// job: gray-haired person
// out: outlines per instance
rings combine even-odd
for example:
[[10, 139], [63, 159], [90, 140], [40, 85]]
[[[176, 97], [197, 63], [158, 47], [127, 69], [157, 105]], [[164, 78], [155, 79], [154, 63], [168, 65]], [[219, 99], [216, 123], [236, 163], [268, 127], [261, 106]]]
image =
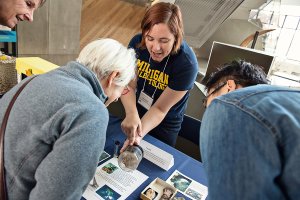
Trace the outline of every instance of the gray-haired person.
[[[79, 199], [95, 173], [97, 162], [104, 148], [109, 117], [106, 107], [112, 102], [118, 99], [127, 89], [127, 84], [135, 77], [136, 61], [134, 50], [128, 49], [118, 42], [111, 39], [100, 39], [90, 43], [81, 51], [77, 60], [70, 62], [66, 65], [36, 77], [27, 85], [18, 97], [11, 110], [6, 129], [4, 141], [4, 154], [5, 174], [8, 197], [15, 200], [30, 199], [42, 200], [55, 199], [71, 200]], [[0, 123], [2, 123], [4, 114], [14, 94], [27, 79], [25, 79], [5, 94], [0, 101]]]
[[28, 21], [32, 22], [33, 20], [33, 14], [36, 9], [43, 5], [43, 3], [47, 0], [0, 0], [0, 24], [8, 27], [11, 28], [15, 27], [19, 21]]

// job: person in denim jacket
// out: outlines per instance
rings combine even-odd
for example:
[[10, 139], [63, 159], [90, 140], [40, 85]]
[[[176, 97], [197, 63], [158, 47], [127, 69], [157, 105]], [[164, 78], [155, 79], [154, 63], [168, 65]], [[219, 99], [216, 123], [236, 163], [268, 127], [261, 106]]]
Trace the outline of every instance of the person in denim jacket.
[[[251, 67], [251, 64], [240, 61], [231, 63], [212, 75], [209, 80], [205, 83], [208, 93], [208, 97], [205, 106], [208, 106], [203, 118], [201, 129], [200, 142], [201, 153], [208, 180], [209, 199], [217, 200], [220, 199], [261, 199], [265, 200], [288, 199], [300, 199], [300, 111], [299, 107], [300, 103], [300, 91], [261, 83], [267, 83], [263, 73]], [[244, 82], [252, 84], [243, 85]], [[235, 68], [241, 71], [231, 70]]]

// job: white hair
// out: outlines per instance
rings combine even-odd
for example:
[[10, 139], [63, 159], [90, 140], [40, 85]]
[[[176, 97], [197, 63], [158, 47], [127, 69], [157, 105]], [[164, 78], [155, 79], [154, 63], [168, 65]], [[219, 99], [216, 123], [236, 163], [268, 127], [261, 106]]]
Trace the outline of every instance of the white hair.
[[96, 74], [98, 79], [101, 80], [107, 77], [114, 71], [119, 72], [119, 75], [114, 79], [114, 83], [119, 86], [126, 86], [135, 76], [136, 64], [136, 60], [135, 53], [133, 49], [129, 49], [127, 48], [117, 41], [112, 39], [106, 38], [102, 38], [104, 39], [99, 39], [92, 42], [85, 46], [81, 51], [77, 59], [77, 63], [78, 62], [90, 69]]

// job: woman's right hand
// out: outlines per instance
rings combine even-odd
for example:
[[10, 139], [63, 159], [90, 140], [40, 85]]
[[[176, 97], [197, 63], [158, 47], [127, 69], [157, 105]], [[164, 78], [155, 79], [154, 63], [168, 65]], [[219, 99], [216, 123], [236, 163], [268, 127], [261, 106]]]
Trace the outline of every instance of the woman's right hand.
[[127, 138], [123, 145], [120, 151], [121, 154], [128, 146], [133, 145], [139, 145], [141, 141], [143, 138], [139, 136], [137, 136], [137, 138], [136, 136], [133, 144], [129, 144], [129, 140]]
[[137, 114], [133, 114], [131, 115], [126, 115], [125, 119], [122, 121], [121, 126], [122, 130], [125, 134], [126, 135], [128, 140], [129, 140], [129, 145], [133, 145], [135, 141], [136, 137], [140, 136], [141, 138], [142, 134], [142, 128], [141, 121], [138, 115]]

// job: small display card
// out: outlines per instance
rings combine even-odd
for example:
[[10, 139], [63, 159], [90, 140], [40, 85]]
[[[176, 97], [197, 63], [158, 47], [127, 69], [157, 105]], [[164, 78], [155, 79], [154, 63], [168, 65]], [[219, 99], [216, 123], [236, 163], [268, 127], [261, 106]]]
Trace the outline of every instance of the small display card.
[[142, 140], [140, 144], [144, 151], [144, 158], [145, 158], [163, 169], [167, 171], [174, 165], [174, 159], [173, 155], [151, 144], [144, 140]]

